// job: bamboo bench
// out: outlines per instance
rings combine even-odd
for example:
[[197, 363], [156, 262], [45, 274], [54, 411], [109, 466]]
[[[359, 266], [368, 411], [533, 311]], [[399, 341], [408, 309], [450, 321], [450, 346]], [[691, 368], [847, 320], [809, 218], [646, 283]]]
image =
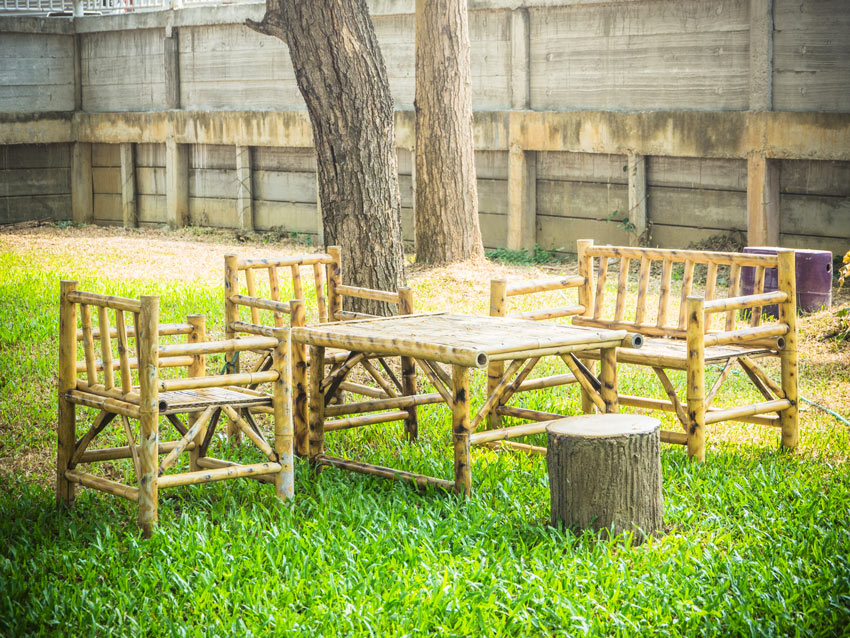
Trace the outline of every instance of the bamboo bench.
[[[147, 537], [158, 519], [158, 489], [249, 476], [274, 483], [277, 497], [287, 500], [293, 496], [293, 438], [290, 403], [289, 328], [276, 328], [267, 336], [206, 342], [204, 315], [189, 315], [186, 323], [159, 324], [159, 297], [143, 296], [138, 300], [79, 291], [75, 281], [62, 281], [60, 304], [59, 406], [57, 472], [57, 503], [73, 505], [76, 483], [138, 502], [138, 522]], [[211, 457], [206, 454], [223, 411], [266, 457], [268, 461], [244, 465]], [[206, 376], [205, 355], [258, 348], [269, 349], [273, 352], [271, 369], [247, 374]], [[77, 469], [78, 465], [118, 459], [132, 459], [137, 485], [129, 485]], [[89, 450], [91, 444], [117, 417], [128, 445]], [[274, 422], [274, 445], [269, 445], [247, 409], [260, 408], [272, 414]], [[89, 430], [80, 438], [76, 438], [77, 404], [98, 410]], [[164, 415], [182, 437], [176, 441], [159, 443], [159, 418]], [[184, 452], [189, 452], [190, 472], [169, 473]], [[160, 378], [161, 369], [178, 367], [188, 370], [185, 378]], [[188, 343], [163, 343], [161, 336], [186, 335]], [[259, 383], [271, 384], [271, 395], [248, 388]], [[138, 436], [129, 420], [139, 420]], [[179, 414], [188, 414], [188, 422], [181, 421]], [[84, 355], [78, 363], [78, 347]], [[95, 308], [96, 324], [91, 319]]]
[[[683, 432], [661, 431], [662, 440], [687, 446], [689, 457], [704, 461], [706, 425], [732, 420], [781, 428], [782, 446], [793, 449], [798, 442], [795, 255], [790, 249], [769, 255], [594, 245], [591, 239], [578, 241], [579, 276], [565, 279], [577, 292], [577, 303], [560, 316], [571, 316], [573, 325], [624, 329], [644, 335], [645, 346], [638, 350], [618, 350], [618, 362], [652, 367], [668, 400], [619, 394], [618, 404], [675, 413], [682, 425]], [[765, 400], [727, 408], [714, 407], [711, 403], [737, 364]], [[577, 382], [582, 386], [583, 411], [588, 412], [594, 408], [584, 387], [588, 381], [587, 366], [572, 366], [573, 378], [561, 377], [562, 383]], [[781, 371], [779, 383], [770, 377], [755, 361], [765, 357], [779, 357]], [[628, 271], [632, 261], [640, 263], [638, 284], [633, 307], [629, 306]], [[680, 398], [666, 371], [685, 370], [687, 383], [684, 401]], [[741, 295], [741, 273], [747, 266], [755, 269], [755, 293]], [[654, 263], [661, 264], [657, 303], [650, 305], [649, 288]], [[764, 293], [765, 270], [777, 268], [779, 291]], [[613, 303], [606, 303], [606, 285], [616, 263], [618, 267]], [[681, 268], [681, 288], [677, 309], [673, 303], [673, 273], [675, 267]], [[708, 390], [705, 385], [705, 365], [720, 366], [720, 374]], [[763, 306], [778, 304], [780, 316], [769, 322], [762, 312]], [[532, 285], [511, 284], [516, 295], [542, 290]], [[553, 317], [546, 310], [525, 313], [526, 319], [547, 319]], [[694, 295], [695, 275], [705, 276], [704, 292]], [[505, 284], [492, 281], [491, 292], [498, 298], [490, 304], [498, 310], [499, 289]], [[719, 275], [721, 268], [729, 273], [725, 297], [718, 294], [724, 286]], [[599, 351], [589, 351], [580, 354], [580, 359], [599, 359]], [[510, 415], [510, 411], [497, 409], [495, 414]]]
[[[329, 246], [326, 253], [295, 255], [274, 259], [241, 259], [234, 255], [225, 255], [225, 309], [226, 337], [230, 339], [242, 334], [270, 336], [275, 328], [285, 326], [287, 315], [292, 328], [308, 326], [302, 268], [310, 267], [315, 291], [315, 313], [318, 323], [356, 320], [375, 316], [344, 309], [344, 298], [356, 298], [381, 302], [395, 306], [399, 315], [413, 314], [412, 290], [403, 286], [394, 292], [344, 285], [340, 246]], [[396, 390], [404, 394], [414, 394], [416, 387], [415, 362], [406, 356], [401, 358], [401, 380], [393, 373], [383, 357], [370, 358], [339, 350], [325, 352], [324, 365], [337, 367], [336, 373], [326, 377], [324, 389], [327, 403], [338, 399], [341, 392], [348, 392], [370, 398], [387, 399], [396, 396]], [[301, 410], [295, 409], [295, 451], [300, 456], [307, 456], [309, 451], [307, 422], [300, 419]], [[304, 344], [292, 343], [292, 370], [302, 366], [306, 370], [310, 362]], [[407, 437], [416, 439], [418, 428], [416, 410], [414, 406], [407, 409], [404, 424]], [[377, 387], [345, 380], [358, 364]], [[293, 401], [296, 406], [307, 402], [307, 388], [297, 383], [293, 389]], [[280, 281], [288, 277], [294, 297], [288, 302], [282, 301]], [[257, 281], [258, 273], [264, 273], [268, 278], [268, 297], [260, 295]], [[254, 368], [255, 373], [267, 369], [271, 362], [268, 355], [260, 359]], [[233, 372], [239, 372], [239, 358], [235, 355], [228, 360], [227, 367]], [[250, 321], [242, 320], [243, 309], [250, 313]], [[376, 358], [384, 374], [371, 361]]]

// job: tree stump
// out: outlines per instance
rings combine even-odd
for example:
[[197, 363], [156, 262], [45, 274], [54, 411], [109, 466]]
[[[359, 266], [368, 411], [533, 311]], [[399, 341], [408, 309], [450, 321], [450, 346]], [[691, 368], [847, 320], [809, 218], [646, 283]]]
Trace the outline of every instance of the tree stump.
[[648, 536], [662, 528], [663, 510], [660, 453], [660, 422], [656, 419], [640, 415], [622, 414], [597, 414], [558, 419], [547, 427], [548, 440], [547, 463], [550, 483], [552, 523], [575, 529], [591, 528], [609, 537], [627, 531], [633, 532], [637, 542], [641, 542]]

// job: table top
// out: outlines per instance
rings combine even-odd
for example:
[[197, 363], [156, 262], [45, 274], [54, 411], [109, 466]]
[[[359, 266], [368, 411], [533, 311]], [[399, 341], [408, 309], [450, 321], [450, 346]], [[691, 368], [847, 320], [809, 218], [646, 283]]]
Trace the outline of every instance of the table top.
[[485, 367], [487, 362], [553, 354], [562, 354], [579, 350], [631, 345], [625, 342], [627, 331], [574, 326], [501, 317], [463, 315], [451, 313], [428, 313], [422, 314], [374, 318], [293, 328], [292, 340], [309, 345], [363, 351], [377, 354], [409, 356], [471, 367]]

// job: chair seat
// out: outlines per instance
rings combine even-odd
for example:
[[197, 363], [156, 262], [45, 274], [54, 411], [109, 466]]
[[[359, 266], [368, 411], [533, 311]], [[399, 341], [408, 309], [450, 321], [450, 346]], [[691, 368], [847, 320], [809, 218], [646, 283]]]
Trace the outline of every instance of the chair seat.
[[159, 393], [159, 408], [161, 414], [172, 414], [188, 412], [226, 405], [237, 407], [270, 406], [272, 402], [272, 396], [239, 387], [224, 387], [208, 388], [163, 392]]
[[[685, 370], [688, 357], [686, 340], [666, 338], [646, 338], [642, 347], [638, 349], [626, 348], [617, 348], [617, 362], [622, 363], [644, 365], [658, 365], [662, 367]], [[754, 346], [721, 345], [705, 347], [705, 365], [725, 364], [729, 359], [742, 356], [759, 357], [774, 354], [768, 347]], [[599, 350], [578, 352], [578, 357], [598, 360], [600, 355]]]

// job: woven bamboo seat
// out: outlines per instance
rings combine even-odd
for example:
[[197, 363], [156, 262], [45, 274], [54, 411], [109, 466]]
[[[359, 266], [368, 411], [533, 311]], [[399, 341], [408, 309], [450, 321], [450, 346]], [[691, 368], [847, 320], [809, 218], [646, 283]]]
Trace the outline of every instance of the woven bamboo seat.
[[[618, 362], [641, 365], [656, 364], [660, 363], [666, 368], [686, 370], [688, 361], [688, 350], [686, 341], [673, 339], [646, 337], [641, 349], [626, 349], [618, 350]], [[745, 356], [756, 358], [772, 354], [771, 349], [766, 347], [753, 347], [730, 345], [705, 347], [705, 365], [724, 365], [731, 359]], [[579, 353], [580, 358], [599, 360], [599, 350]]]
[[159, 408], [160, 414], [173, 414], [191, 411], [198, 411], [211, 407], [220, 407], [227, 405], [234, 407], [243, 408], [272, 405], [272, 397], [263, 393], [235, 387], [222, 387], [218, 388], [205, 388], [164, 392], [159, 393]]

